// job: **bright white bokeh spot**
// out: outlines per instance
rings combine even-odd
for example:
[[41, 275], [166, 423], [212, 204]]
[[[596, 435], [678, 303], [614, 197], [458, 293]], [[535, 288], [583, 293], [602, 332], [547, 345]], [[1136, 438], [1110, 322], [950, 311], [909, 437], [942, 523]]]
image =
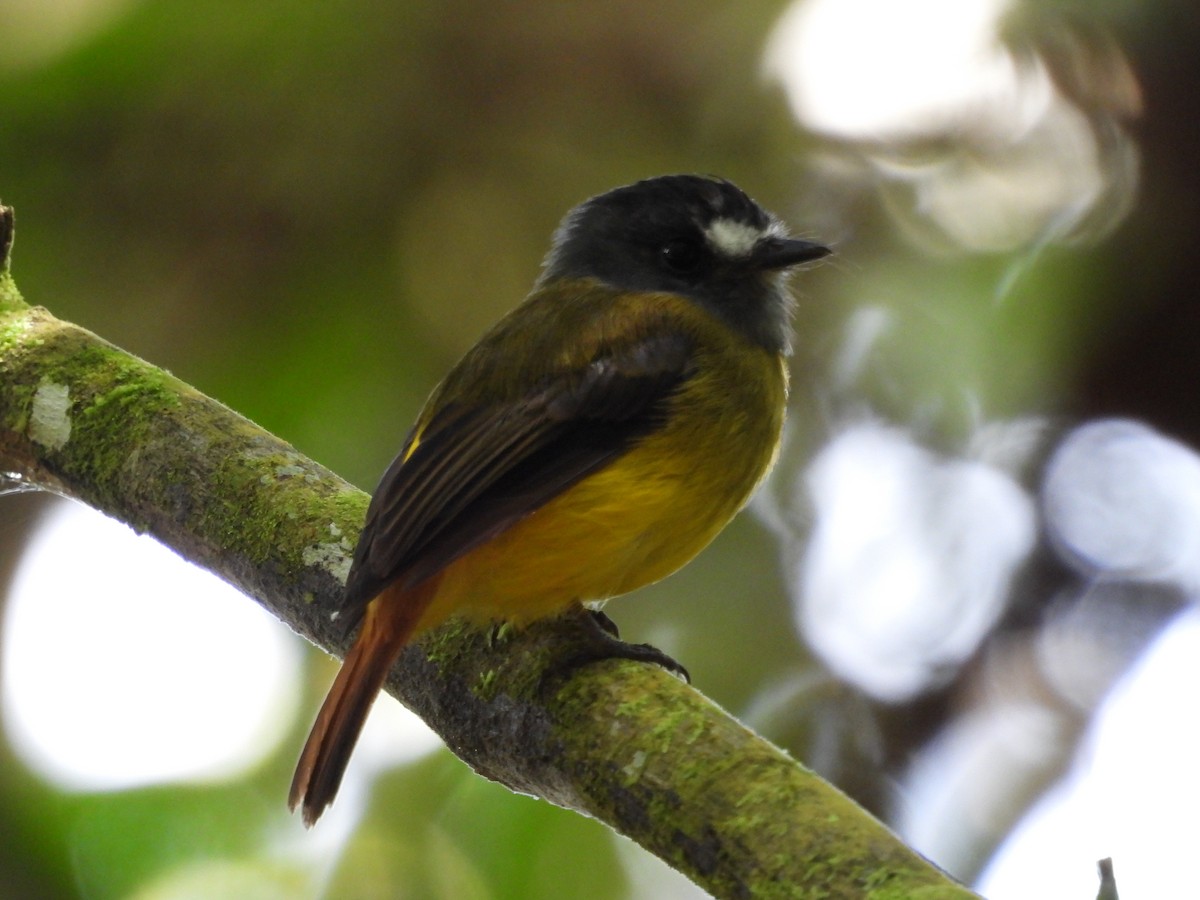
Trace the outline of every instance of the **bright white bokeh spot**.
[[1191, 896], [1194, 892], [1195, 810], [1200, 803], [1200, 779], [1194, 762], [1200, 731], [1188, 694], [1189, 686], [1200, 683], [1200, 613], [1192, 609], [1175, 619], [1104, 703], [1067, 779], [1039, 802], [999, 851], [975, 888], [990, 900], [1060, 900], [1067, 897], [1092, 897], [1097, 892], [1096, 860], [1112, 856], [1121, 897], [1164, 898]]
[[1019, 810], [1029, 773], [1042, 771], [1044, 749], [1064, 740], [1064, 724], [1054, 710], [1029, 702], [1008, 701], [984, 705], [955, 718], [949, 726], [920, 751], [903, 780], [901, 801], [893, 822], [904, 842], [952, 871], [968, 860], [996, 833], [1003, 830]]
[[968, 658], [1002, 612], [1013, 572], [1033, 548], [1036, 530], [1033, 501], [1003, 470], [979, 461], [942, 458], [915, 444], [906, 432], [874, 423], [866, 423], [847, 429], [828, 443], [811, 465], [805, 478], [815, 521], [808, 549], [797, 573], [797, 622], [808, 643], [834, 672], [877, 698], [893, 701], [909, 698], [943, 681], [950, 668]]
[[1015, 104], [1016, 95], [1030, 90], [1016, 74], [1014, 61], [997, 39], [997, 24], [1009, 5], [1008, 0], [913, 0], [904, 4], [883, 0], [804, 0], [792, 4], [777, 23], [764, 54], [765, 71], [784, 85], [796, 118], [812, 129], [850, 139], [915, 136], [952, 127], [982, 102], [1001, 102], [1028, 117], [1037, 117], [1036, 104], [1045, 104], [1045, 88]]
[[185, 779], [222, 779], [241, 773], [274, 751], [297, 711], [300, 648], [294, 636], [255, 603], [208, 572], [191, 565], [155, 541], [80, 505], [64, 503], [51, 511], [22, 556], [9, 597], [3, 633], [2, 708], [6, 730], [22, 760], [45, 777], [67, 788], [86, 790], [118, 789]]
[[710, 900], [711, 896], [681, 873], [653, 854], [643, 851], [634, 843], [616, 832], [611, 832], [611, 843], [625, 873], [627, 881], [625, 896], [630, 900]]
[[1047, 467], [1043, 493], [1048, 531], [1067, 559], [1088, 576], [1116, 577], [1168, 582], [1192, 591], [1200, 589], [1200, 457], [1191, 448], [1135, 421], [1112, 419], [1089, 423], [1074, 430], [1059, 446]]
[[883, 189], [886, 206], [906, 233], [924, 245], [992, 254], [1108, 232], [1130, 209], [1138, 182], [1138, 151], [1121, 126], [1140, 109], [1140, 87], [1117, 45], [1059, 22], [1040, 27], [1041, 48], [1033, 37], [1014, 50], [1002, 35], [1012, 0], [794, 0], [777, 22], [764, 50], [764, 72], [781, 85], [795, 118], [806, 129], [830, 139], [830, 172], [844, 179], [853, 159], [862, 179]]

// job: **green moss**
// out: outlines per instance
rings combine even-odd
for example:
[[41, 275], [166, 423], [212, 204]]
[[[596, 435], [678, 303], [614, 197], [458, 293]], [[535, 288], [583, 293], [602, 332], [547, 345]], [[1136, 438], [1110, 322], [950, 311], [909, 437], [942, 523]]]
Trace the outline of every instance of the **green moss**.
[[133, 383], [121, 384], [106, 392], [95, 397], [90, 405], [82, 411], [82, 415], [94, 415], [105, 411], [108, 406], [117, 405], [130, 412], [142, 408], [144, 404], [153, 404], [156, 410], [178, 406], [178, 398], [161, 383], [152, 383], [146, 379]]
[[0, 313], [19, 311], [28, 308], [14, 281], [7, 271], [5, 266], [0, 266]]
[[429, 661], [442, 673], [454, 668], [455, 662], [459, 657], [472, 629], [463, 619], [451, 619], [430, 633], [421, 637], [420, 642]]
[[[23, 435], [28, 427], [33, 398], [36, 388], [32, 385], [16, 384], [9, 382], [4, 387], [5, 398], [0, 408], [5, 410], [5, 417], [0, 423], [0, 427]], [[0, 376], [3, 376], [4, 367], [0, 364]], [[4, 359], [0, 354], [0, 362]], [[8, 381], [1, 377], [0, 381]]]
[[337, 523], [344, 535], [355, 541], [365, 517], [369, 497], [361, 491], [356, 489], [348, 491], [336, 491], [330, 499], [331, 518]]
[[[51, 372], [56, 383], [70, 385], [72, 440], [61, 449], [59, 465], [89, 487], [88, 500], [101, 508], [116, 511], [136, 528], [149, 529], [151, 517], [166, 514], [199, 535], [211, 546], [227, 550], [256, 565], [271, 560], [297, 572], [304, 567], [303, 550], [356, 530], [364, 515], [366, 499], [359, 491], [347, 490], [341, 480], [304, 459], [289, 446], [265, 435], [249, 422], [237, 418], [165, 372], [99, 341], [85, 331], [34, 314], [0, 318], [0, 336], [19, 353], [34, 345], [30, 330], [38, 330], [47, 337], [36, 360], [23, 355], [13, 362], [14, 377], [6, 379], [4, 407], [22, 421], [4, 423], [25, 429], [33, 387], [20, 384], [21, 370]], [[298, 476], [314, 487], [327, 487], [327, 504], [314, 504], [312, 494], [290, 490], [290, 482]], [[189, 501], [189, 494], [231, 497], [223, 503]], [[201, 452], [192, 454], [172, 452], [184, 442]], [[290, 541], [281, 542], [282, 523], [299, 524], [286, 530]]]
[[10, 305], [5, 303], [2, 283], [5, 279], [0, 275], [0, 371], [12, 364], [7, 362], [9, 355], [17, 351], [30, 340], [28, 336], [33, 327], [27, 308], [23, 303]]
[[262, 489], [261, 477], [271, 468], [271, 460], [256, 459], [250, 460], [237, 453], [224, 456], [210, 476], [217, 495], [241, 499], [237, 502], [207, 503], [197, 523], [199, 530], [222, 547], [236, 548], [239, 554], [254, 564], [260, 564], [273, 557], [280, 557], [285, 568], [299, 568], [302, 564], [302, 547], [295, 542], [282, 547], [278, 542], [278, 532], [282, 521], [294, 517], [294, 508], [289, 505], [292, 499], [286, 493]]

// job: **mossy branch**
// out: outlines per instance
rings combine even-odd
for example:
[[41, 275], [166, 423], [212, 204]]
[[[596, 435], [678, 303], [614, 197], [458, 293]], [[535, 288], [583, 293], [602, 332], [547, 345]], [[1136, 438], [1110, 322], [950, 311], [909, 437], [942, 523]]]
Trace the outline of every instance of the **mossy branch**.
[[[423, 717], [468, 764], [488, 778], [600, 819], [644, 846], [718, 897], [966, 898], [974, 896], [913, 852], [851, 801], [665, 670], [620, 659], [580, 667], [564, 680], [544, 676], [588, 641], [591, 632], [577, 616], [568, 616], [515, 632], [480, 631], [454, 622], [408, 650], [393, 671], [388, 690]], [[327, 614], [336, 603], [367, 502], [366, 495], [280, 440], [172, 376], [23, 301], [7, 271], [12, 212], [0, 212], [0, 479], [73, 497], [144, 532], [229, 581], [317, 645], [341, 657], [349, 641]]]

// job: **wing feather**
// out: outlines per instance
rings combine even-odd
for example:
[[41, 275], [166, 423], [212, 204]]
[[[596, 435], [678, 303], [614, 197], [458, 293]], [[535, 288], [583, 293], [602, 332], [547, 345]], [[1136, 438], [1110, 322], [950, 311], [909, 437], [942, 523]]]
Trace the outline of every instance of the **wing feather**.
[[414, 586], [475, 547], [497, 535], [585, 477], [612, 462], [637, 441], [664, 425], [669, 399], [692, 373], [691, 344], [682, 334], [671, 332], [644, 338], [598, 354], [584, 368], [556, 375], [514, 400], [463, 408], [450, 404], [434, 413], [421, 431], [414, 450], [400, 454], [387, 469], [373, 497], [350, 571], [342, 612], [350, 628], [358, 621], [366, 604], [388, 585], [402, 577]]

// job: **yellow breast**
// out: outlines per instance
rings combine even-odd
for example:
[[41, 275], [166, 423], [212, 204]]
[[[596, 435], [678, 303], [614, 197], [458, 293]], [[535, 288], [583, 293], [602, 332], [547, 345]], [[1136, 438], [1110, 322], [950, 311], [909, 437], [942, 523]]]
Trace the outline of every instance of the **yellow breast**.
[[673, 398], [664, 427], [638, 443], [617, 460], [583, 480], [489, 542], [452, 563], [443, 574], [437, 596], [421, 623], [422, 630], [453, 614], [526, 621], [559, 612], [575, 602], [604, 599], [622, 594], [670, 575], [700, 552], [744, 505], [773, 462], [778, 446], [787, 394], [786, 368], [781, 358], [721, 329], [701, 327], [696, 372]]

